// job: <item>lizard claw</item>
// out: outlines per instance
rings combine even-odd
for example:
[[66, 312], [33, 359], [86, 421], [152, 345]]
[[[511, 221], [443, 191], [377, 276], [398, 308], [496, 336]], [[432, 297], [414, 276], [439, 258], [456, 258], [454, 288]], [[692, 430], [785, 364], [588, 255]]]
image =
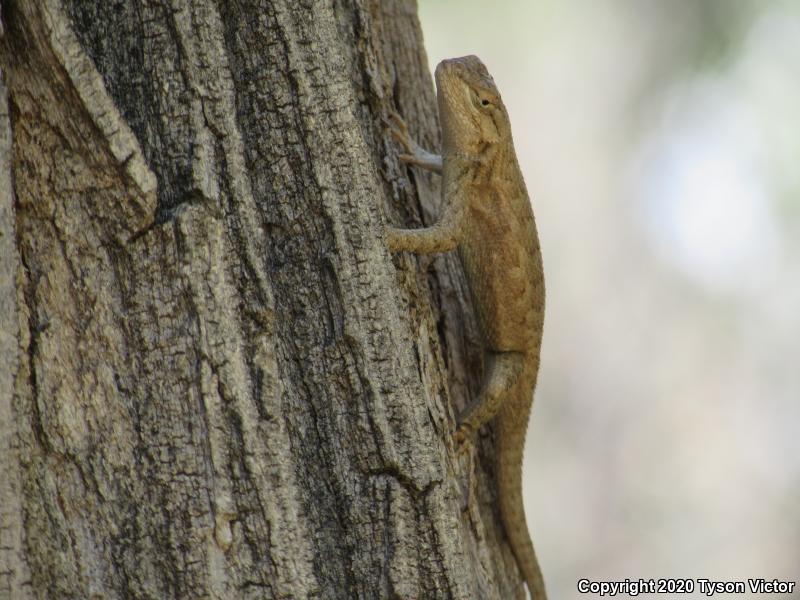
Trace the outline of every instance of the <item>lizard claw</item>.
[[461, 424], [456, 430], [453, 435], [453, 437], [456, 447], [456, 453], [460, 455], [468, 452], [470, 446], [472, 441], [472, 435], [473, 433], [472, 428], [465, 424]]
[[402, 117], [396, 111], [390, 111], [386, 122], [389, 127], [390, 133], [395, 140], [403, 149], [406, 152], [397, 157], [404, 162], [414, 162], [416, 151], [415, 145], [411, 139], [407, 125]]

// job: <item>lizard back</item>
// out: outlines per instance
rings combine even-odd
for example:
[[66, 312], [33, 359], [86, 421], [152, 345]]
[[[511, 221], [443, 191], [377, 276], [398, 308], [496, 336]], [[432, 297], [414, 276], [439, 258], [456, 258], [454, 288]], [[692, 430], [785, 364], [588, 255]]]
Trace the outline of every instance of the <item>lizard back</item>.
[[[538, 352], [542, 335], [544, 311], [544, 279], [540, 247], [531, 205], [521, 175], [512, 157], [516, 174], [512, 177], [503, 177], [504, 173], [495, 166], [486, 181], [477, 180], [469, 191], [464, 237], [459, 250], [487, 348], [498, 351]], [[499, 186], [497, 179], [502, 178]]]

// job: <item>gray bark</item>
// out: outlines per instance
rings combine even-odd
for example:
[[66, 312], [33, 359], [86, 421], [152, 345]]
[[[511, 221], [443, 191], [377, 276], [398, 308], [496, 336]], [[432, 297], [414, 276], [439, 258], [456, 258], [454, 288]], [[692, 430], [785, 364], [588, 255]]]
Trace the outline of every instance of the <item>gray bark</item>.
[[[401, 112], [424, 144], [436, 146], [435, 103], [414, 2], [237, 2], [18, 0], [2, 3], [0, 116], [0, 598], [507, 598], [520, 593], [520, 582], [493, 507], [490, 462], [457, 454], [452, 445], [453, 416], [475, 390], [481, 359], [460, 267], [453, 256], [429, 262], [387, 254], [382, 231], [386, 221], [420, 223], [438, 212], [438, 182], [401, 166], [383, 120], [391, 109]], [[492, 436], [485, 431], [480, 445], [488, 451]]]

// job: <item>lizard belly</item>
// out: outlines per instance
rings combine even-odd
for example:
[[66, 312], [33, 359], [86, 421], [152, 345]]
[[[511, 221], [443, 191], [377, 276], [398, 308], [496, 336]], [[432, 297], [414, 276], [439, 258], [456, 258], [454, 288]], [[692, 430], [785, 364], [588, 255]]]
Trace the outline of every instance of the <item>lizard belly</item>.
[[527, 351], [539, 343], [541, 338], [544, 294], [540, 254], [535, 239], [535, 227], [527, 198], [522, 198], [528, 211], [514, 211], [510, 206], [493, 203], [486, 207], [471, 208], [465, 238], [460, 248], [460, 253], [470, 286], [480, 325], [487, 344], [491, 349], [501, 351]]

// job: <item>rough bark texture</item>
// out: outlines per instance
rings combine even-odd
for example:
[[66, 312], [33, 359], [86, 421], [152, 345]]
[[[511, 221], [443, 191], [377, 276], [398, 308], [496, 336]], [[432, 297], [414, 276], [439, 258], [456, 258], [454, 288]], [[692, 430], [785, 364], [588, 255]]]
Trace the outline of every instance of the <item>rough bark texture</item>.
[[383, 119], [392, 108], [402, 113], [426, 145], [436, 146], [435, 102], [413, 1], [264, 2], [17, 0], [2, 3], [0, 111], [0, 598], [510, 598], [522, 589], [494, 507], [490, 472], [470, 478], [470, 457], [456, 456], [452, 443], [453, 417], [479, 381], [481, 360], [458, 261], [453, 256], [420, 265], [408, 256], [392, 260], [385, 248], [383, 223], [428, 220], [438, 211], [438, 182], [401, 167]]

